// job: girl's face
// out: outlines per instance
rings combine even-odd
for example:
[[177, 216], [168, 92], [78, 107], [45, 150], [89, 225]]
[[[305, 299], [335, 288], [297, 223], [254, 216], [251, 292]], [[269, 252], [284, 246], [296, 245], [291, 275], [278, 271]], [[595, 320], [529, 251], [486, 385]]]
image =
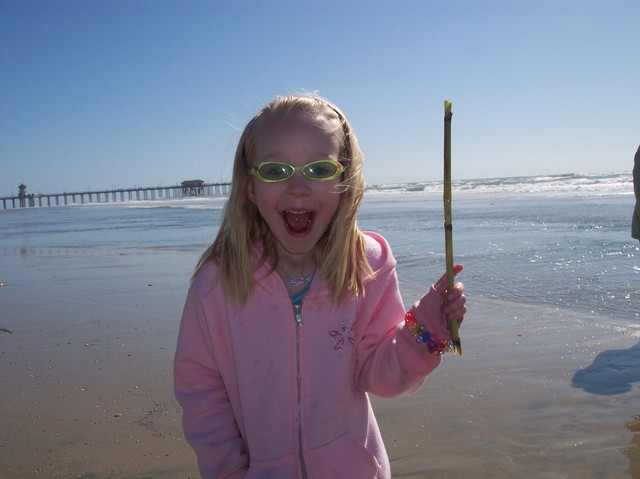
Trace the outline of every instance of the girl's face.
[[[327, 181], [319, 181], [306, 178], [300, 171], [296, 171], [291, 178], [278, 182], [263, 182], [252, 176], [248, 177], [248, 197], [257, 207], [262, 217], [267, 224], [276, 241], [276, 252], [280, 261], [298, 264], [303, 261], [312, 250], [324, 233], [336, 213], [340, 199], [340, 194], [337, 189], [341, 177]], [[302, 113], [287, 113], [278, 115], [266, 121], [258, 130], [255, 137], [255, 160], [251, 166], [267, 161], [274, 161], [286, 163], [292, 166], [301, 166], [317, 160], [330, 159], [337, 160], [340, 149], [339, 138], [337, 132], [341, 132], [339, 122], [322, 116]]]

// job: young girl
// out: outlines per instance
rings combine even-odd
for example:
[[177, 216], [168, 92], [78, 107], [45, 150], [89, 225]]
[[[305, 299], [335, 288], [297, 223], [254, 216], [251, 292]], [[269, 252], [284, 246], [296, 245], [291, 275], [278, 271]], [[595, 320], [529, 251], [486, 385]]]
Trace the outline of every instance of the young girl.
[[184, 411], [183, 425], [186, 438], [195, 451], [203, 479], [212, 478], [390, 478], [390, 466], [367, 392], [389, 398], [417, 390], [441, 361], [441, 353], [451, 348], [447, 315], [461, 323], [466, 310], [462, 283], [448, 291], [444, 275], [408, 313], [404, 312], [391, 248], [379, 234], [362, 232], [355, 223], [364, 190], [363, 157], [349, 123], [339, 109], [321, 97], [309, 95], [277, 98], [249, 122], [239, 141], [235, 159], [231, 191], [217, 237], [199, 260], [186, 300], [175, 358], [175, 394]]

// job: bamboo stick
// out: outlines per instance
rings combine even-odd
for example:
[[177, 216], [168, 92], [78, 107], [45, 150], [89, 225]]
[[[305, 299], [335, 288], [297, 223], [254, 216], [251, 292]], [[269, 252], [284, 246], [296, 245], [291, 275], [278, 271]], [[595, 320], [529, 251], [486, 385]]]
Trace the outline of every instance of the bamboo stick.
[[[445, 100], [444, 105], [445, 110], [444, 123], [444, 192], [443, 196], [444, 202], [444, 218], [446, 261], [446, 267], [448, 283], [448, 289], [451, 290], [454, 286], [453, 249], [451, 200], [452, 202], [451, 181], [451, 125], [452, 113], [451, 108], [452, 104], [449, 100]], [[456, 319], [449, 319], [454, 351], [456, 355], [462, 355], [461, 343], [458, 330], [458, 324]]]

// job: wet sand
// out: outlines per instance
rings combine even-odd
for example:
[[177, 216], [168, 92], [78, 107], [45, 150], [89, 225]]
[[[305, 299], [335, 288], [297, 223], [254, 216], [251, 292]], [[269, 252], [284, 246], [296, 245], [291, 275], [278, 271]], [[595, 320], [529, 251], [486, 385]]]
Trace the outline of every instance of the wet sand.
[[[12, 332], [0, 331], [0, 479], [45, 478], [198, 478], [194, 455], [181, 436], [180, 410], [173, 397], [171, 377], [173, 351], [191, 258], [175, 254], [170, 265], [143, 258], [64, 258], [65, 267], [49, 264], [40, 254], [35, 264], [28, 256], [4, 261], [0, 292], [0, 327]], [[472, 312], [462, 330], [464, 356], [450, 356], [415, 395], [393, 400], [373, 399], [396, 478], [617, 478], [640, 477], [640, 367], [640, 336], [594, 317], [581, 317], [562, 310], [528, 309], [469, 296]], [[23, 267], [19, 276], [4, 273]]]
[[569, 317], [565, 311], [513, 308], [506, 304], [483, 303], [473, 322], [466, 322], [463, 334], [463, 357], [449, 357], [416, 395], [391, 401], [376, 401], [378, 415], [393, 463], [394, 477], [560, 478], [640, 478], [640, 405], [639, 399], [640, 367], [640, 347], [637, 336], [618, 331], [609, 324], [594, 324], [593, 318]]

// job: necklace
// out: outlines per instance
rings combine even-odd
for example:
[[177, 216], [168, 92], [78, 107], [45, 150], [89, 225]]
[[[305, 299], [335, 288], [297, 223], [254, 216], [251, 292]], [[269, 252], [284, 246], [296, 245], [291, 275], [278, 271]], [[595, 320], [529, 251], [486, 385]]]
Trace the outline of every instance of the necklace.
[[306, 276], [298, 278], [290, 278], [289, 281], [290, 285], [294, 287], [299, 287], [309, 283], [312, 281], [314, 275], [312, 274]]

